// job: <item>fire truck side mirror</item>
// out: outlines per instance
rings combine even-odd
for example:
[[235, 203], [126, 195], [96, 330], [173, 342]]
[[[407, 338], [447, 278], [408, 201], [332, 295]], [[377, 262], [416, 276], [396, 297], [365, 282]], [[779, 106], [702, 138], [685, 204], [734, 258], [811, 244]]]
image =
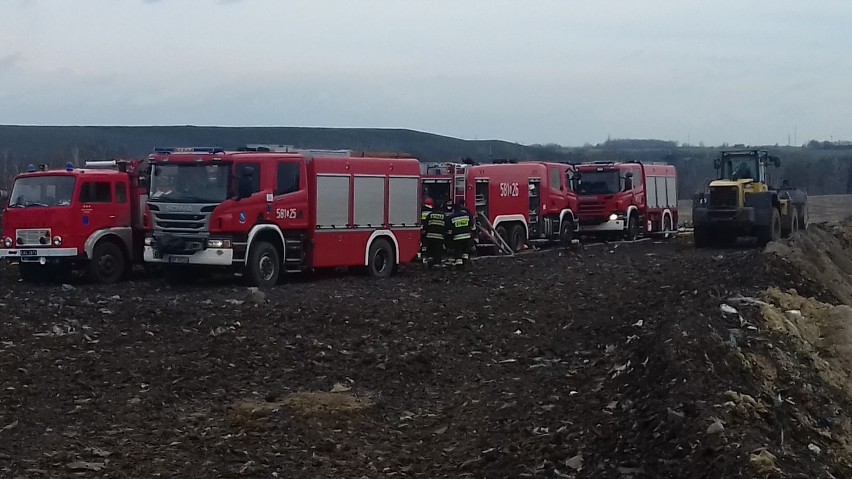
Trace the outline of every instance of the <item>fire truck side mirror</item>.
[[625, 174], [624, 185], [624, 190], [627, 191], [633, 189], [633, 175], [630, 171]]
[[714, 169], [718, 170], [721, 166], [721, 161], [719, 158], [715, 158], [717, 159], [714, 159]]

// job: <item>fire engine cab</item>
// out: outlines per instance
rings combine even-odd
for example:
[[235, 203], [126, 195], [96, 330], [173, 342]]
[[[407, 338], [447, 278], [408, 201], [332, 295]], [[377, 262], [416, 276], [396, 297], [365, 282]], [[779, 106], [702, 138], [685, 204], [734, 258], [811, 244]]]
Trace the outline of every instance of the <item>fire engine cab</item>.
[[[429, 199], [436, 207], [446, 202], [457, 203], [462, 199], [484, 230], [493, 229], [512, 251], [520, 251], [530, 240], [543, 240], [560, 241], [567, 245], [571, 243], [576, 229], [577, 196], [574, 190], [575, 181], [574, 168], [568, 164], [525, 161], [526, 162], [481, 164], [445, 163], [424, 165], [422, 200], [425, 204]], [[477, 240], [479, 246], [498, 246], [480, 230]]]
[[310, 150], [278, 151], [273, 147], [248, 147], [238, 151], [225, 151], [220, 148], [159, 148], [149, 157], [152, 167], [148, 205], [152, 214], [153, 230], [145, 240], [144, 257], [146, 262], [163, 264], [167, 279], [184, 278], [193, 274], [193, 267], [203, 266], [229, 268], [241, 273], [248, 284], [263, 287], [275, 285], [281, 273], [333, 267], [365, 267], [372, 276], [383, 277], [393, 274], [398, 264], [410, 262], [416, 257], [420, 247], [419, 161], [413, 158], [356, 156], [350, 151]]
[[11, 263], [18, 263], [21, 277], [27, 282], [69, 276], [73, 269], [83, 268], [91, 282], [112, 283], [118, 281], [131, 272], [133, 263], [141, 263], [145, 224], [146, 160], [112, 160], [86, 163], [86, 168], [77, 169], [70, 163], [62, 170], [48, 170], [45, 164], [37, 169], [31, 164], [27, 172], [16, 176], [3, 216], [3, 241], [0, 256]]
[[580, 177], [579, 196], [579, 231], [583, 234], [602, 236], [620, 236], [629, 241], [635, 240], [640, 234], [673, 234], [678, 221], [677, 198], [677, 175], [675, 166], [661, 163], [619, 162], [595, 162], [576, 165]]

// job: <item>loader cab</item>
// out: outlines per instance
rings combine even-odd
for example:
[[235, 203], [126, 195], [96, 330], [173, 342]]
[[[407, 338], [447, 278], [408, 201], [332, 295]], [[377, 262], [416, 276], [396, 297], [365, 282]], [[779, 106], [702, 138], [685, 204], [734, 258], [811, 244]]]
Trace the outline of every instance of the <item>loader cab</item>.
[[767, 166], [771, 165], [776, 167], [780, 166], [780, 158], [768, 155], [767, 151], [759, 150], [749, 150], [745, 151], [738, 151], [722, 152], [718, 158], [714, 161], [714, 166], [718, 173], [717, 180], [737, 181], [750, 180], [753, 182], [765, 184], [769, 183], [767, 171]]

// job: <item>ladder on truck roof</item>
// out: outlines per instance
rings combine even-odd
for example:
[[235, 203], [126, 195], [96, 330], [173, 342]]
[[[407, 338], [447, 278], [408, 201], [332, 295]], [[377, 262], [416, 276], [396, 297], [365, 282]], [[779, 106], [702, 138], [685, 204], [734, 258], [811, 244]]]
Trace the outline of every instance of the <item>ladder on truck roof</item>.
[[454, 186], [453, 195], [453, 203], [457, 204], [465, 199], [467, 172], [467, 166], [457, 164], [454, 169], [453, 176], [453, 182]]

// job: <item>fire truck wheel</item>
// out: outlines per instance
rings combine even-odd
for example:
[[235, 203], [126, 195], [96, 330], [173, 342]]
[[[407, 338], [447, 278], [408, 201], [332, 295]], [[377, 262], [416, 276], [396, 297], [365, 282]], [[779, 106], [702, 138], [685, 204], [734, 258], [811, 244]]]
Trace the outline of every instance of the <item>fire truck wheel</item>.
[[281, 267], [281, 261], [277, 249], [270, 243], [263, 241], [259, 241], [251, 246], [245, 277], [252, 286], [261, 287], [272, 287], [277, 283]]
[[572, 245], [573, 235], [573, 223], [566, 219], [561, 226], [560, 231], [560, 245], [564, 247], [569, 247]]
[[[668, 215], [664, 215], [662, 225], [663, 231], [671, 231], [675, 228], [672, 227], [672, 218]], [[673, 238], [674, 234], [666, 233], [664, 235], [664, 239], [668, 239]]]
[[518, 252], [522, 249], [526, 239], [525, 236], [525, 232], [524, 228], [520, 225], [515, 225], [511, 226], [510, 233], [510, 239], [509, 244], [513, 251]]
[[126, 262], [124, 254], [119, 246], [112, 242], [102, 240], [94, 248], [92, 257], [87, 266], [86, 271], [87, 278], [92, 282], [108, 284], [117, 282], [126, 274]]
[[631, 214], [628, 221], [628, 225], [625, 234], [625, 241], [635, 241], [639, 235], [639, 224], [637, 218], [635, 214]]
[[391, 276], [395, 268], [395, 262], [393, 249], [389, 242], [381, 237], [372, 242], [369, 252], [367, 269], [370, 276], [377, 278], [385, 278]]

